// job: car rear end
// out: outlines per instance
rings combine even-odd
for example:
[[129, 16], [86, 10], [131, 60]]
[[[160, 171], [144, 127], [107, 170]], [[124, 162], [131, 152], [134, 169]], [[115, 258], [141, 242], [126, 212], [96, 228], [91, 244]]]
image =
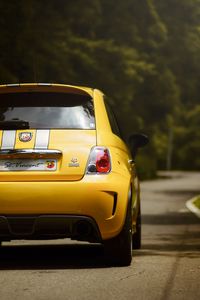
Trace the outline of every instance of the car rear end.
[[[5, 85], [0, 87], [0, 222], [0, 240], [23, 239], [42, 239], [68, 237], [74, 239], [95, 242], [101, 242], [118, 234], [122, 228], [125, 216], [127, 201], [119, 201], [119, 199], [128, 199], [129, 179], [127, 181], [127, 159], [112, 150], [112, 141], [110, 150], [106, 148], [101, 134], [109, 125], [101, 97], [100, 92], [86, 88], [61, 85], [26, 84], [24, 85]], [[99, 129], [101, 118], [105, 116], [104, 129]], [[118, 161], [117, 165], [111, 163], [111, 155], [113, 161]]]

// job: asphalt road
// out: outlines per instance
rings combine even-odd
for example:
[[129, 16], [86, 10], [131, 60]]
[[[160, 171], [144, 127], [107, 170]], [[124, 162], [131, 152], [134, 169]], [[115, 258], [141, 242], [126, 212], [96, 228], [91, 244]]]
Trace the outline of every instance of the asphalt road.
[[131, 267], [110, 267], [105, 265], [101, 246], [66, 241], [48, 242], [20, 242], [4, 243], [0, 253], [0, 300], [15, 300], [32, 299], [37, 300], [88, 299], [102, 300], [123, 299], [166, 300], [171, 299], [200, 300], [200, 220], [186, 209], [185, 201], [200, 191], [200, 173], [174, 173], [173, 179], [162, 179], [142, 183], [143, 241], [142, 250], [133, 252], [133, 261]]

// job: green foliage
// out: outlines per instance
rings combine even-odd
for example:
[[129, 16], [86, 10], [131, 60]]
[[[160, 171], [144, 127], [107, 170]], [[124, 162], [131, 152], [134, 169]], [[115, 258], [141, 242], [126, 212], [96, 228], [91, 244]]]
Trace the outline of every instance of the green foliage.
[[101, 88], [110, 98], [122, 126], [122, 130], [126, 139], [133, 132], [142, 131], [149, 134], [151, 142], [147, 149], [140, 152], [138, 159], [143, 177], [149, 177], [154, 175], [157, 168], [166, 168], [167, 159], [171, 159], [172, 168], [200, 169], [199, 151], [200, 147], [199, 124], [199, 113], [200, 41], [200, 0], [108, 0], [75, 0], [71, 1], [55, 0], [34, 1], [30, 0], [6, 1], [0, 0], [0, 32], [1, 36], [0, 43], [0, 83], [29, 82], [55, 82], [86, 85]]
[[179, 123], [180, 125], [175, 128], [175, 131], [177, 139], [178, 140], [174, 141], [176, 151], [174, 154], [174, 165], [180, 169], [183, 165], [185, 169], [189, 170], [193, 169], [200, 170], [200, 159], [199, 155], [200, 143], [200, 130], [199, 132], [200, 124], [200, 105], [196, 105], [192, 110], [182, 112], [181, 120]]
[[200, 196], [198, 196], [193, 203], [196, 207], [200, 209]]

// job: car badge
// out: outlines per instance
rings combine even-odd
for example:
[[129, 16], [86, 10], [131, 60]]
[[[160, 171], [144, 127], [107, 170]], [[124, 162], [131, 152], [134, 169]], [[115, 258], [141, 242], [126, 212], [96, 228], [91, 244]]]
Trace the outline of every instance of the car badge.
[[70, 167], [79, 167], [80, 165], [77, 158], [72, 158], [70, 163], [67, 165]]
[[56, 165], [55, 166], [55, 161], [53, 160], [49, 161], [46, 161], [46, 168], [49, 169], [54, 169]]
[[19, 134], [19, 140], [22, 142], [27, 142], [31, 141], [33, 134], [30, 132], [23, 132]]

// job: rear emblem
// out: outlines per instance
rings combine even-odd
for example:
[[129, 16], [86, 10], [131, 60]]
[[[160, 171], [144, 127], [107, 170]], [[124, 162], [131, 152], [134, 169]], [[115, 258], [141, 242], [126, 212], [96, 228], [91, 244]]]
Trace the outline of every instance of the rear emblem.
[[19, 134], [19, 140], [22, 142], [29, 142], [32, 138], [33, 134], [29, 132], [23, 132]]
[[70, 163], [67, 165], [70, 167], [79, 167], [80, 165], [77, 158], [72, 158]]
[[55, 167], [55, 161], [47, 161], [46, 164], [47, 169], [54, 169]]

